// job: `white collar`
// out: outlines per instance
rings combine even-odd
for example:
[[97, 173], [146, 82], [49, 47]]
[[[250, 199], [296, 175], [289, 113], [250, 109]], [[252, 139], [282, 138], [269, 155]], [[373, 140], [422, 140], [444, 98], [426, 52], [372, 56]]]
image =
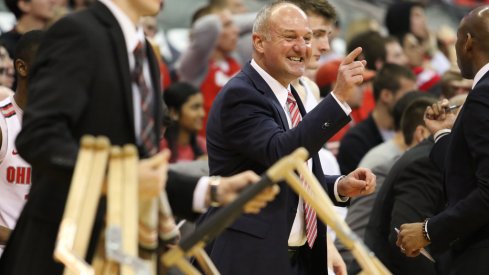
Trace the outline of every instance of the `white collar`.
[[286, 87], [285, 87], [281, 84], [263, 69], [256, 63], [254, 59], [252, 59], [250, 64], [259, 74], [265, 81], [271, 89], [278, 100], [281, 106], [285, 108], [288, 95], [288, 91], [290, 90], [290, 84]]
[[488, 63], [482, 67], [476, 74], [474, 78], [473, 85], [472, 84], [472, 88], [473, 90], [475, 86], [480, 80], [489, 70], [489, 63]]
[[119, 25], [122, 30], [125, 41], [128, 54], [132, 54], [134, 50], [137, 46], [138, 42], [144, 42], [144, 33], [142, 29], [139, 25], [134, 25], [130, 18], [126, 15], [122, 9], [110, 0], [98, 0], [102, 3], [109, 9], [116, 19]]

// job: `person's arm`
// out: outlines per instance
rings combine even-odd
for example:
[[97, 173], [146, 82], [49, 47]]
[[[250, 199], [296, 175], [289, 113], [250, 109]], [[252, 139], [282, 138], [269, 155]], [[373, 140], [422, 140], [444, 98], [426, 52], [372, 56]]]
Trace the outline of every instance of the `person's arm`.
[[332, 240], [329, 234], [327, 233], [326, 232], [327, 242], [327, 260], [328, 268], [332, 270], [336, 275], [346, 275], [347, 273], [346, 265], [343, 259], [339, 253]]
[[[205, 212], [211, 203], [210, 177], [194, 177], [175, 172], [170, 170], [168, 176], [168, 181], [166, 186], [169, 202], [175, 215], [181, 218], [185, 218], [191, 220], [195, 220], [199, 214]], [[221, 177], [217, 186], [216, 198], [219, 204], [224, 206], [232, 202], [244, 188], [259, 181], [259, 176], [249, 170], [230, 177]], [[279, 191], [277, 184], [272, 187], [266, 189], [252, 201], [245, 205], [244, 212], [249, 213], [256, 213], [277, 195]]]
[[466, 175], [462, 180], [468, 180], [467, 184], [474, 184], [475, 188], [463, 198], [454, 205], [442, 212], [429, 219], [426, 227], [430, 241], [425, 240], [423, 235], [420, 233], [423, 226], [422, 222], [407, 224], [402, 225], [397, 244], [405, 248], [408, 256], [415, 256], [419, 254], [419, 249], [427, 245], [431, 242], [437, 244], [448, 244], [458, 238], [463, 238], [469, 236], [489, 223], [489, 170], [486, 168], [489, 167], [489, 133], [481, 130], [489, 128], [489, 122], [484, 115], [487, 111], [487, 102], [489, 99], [482, 98], [480, 90], [474, 90], [470, 93], [474, 93], [478, 98], [467, 99], [464, 109], [461, 114], [459, 129], [459, 134], [463, 133], [463, 138], [467, 143], [468, 149], [474, 162], [474, 174]]
[[233, 22], [239, 30], [239, 34], [240, 36], [244, 34], [252, 32], [253, 25], [257, 14], [256, 12], [246, 12], [248, 13], [234, 14], [232, 18]]
[[[394, 183], [393, 190], [394, 197], [392, 210], [390, 215], [391, 219], [388, 240], [392, 247], [396, 248], [397, 233], [393, 228], [400, 228], [401, 224], [423, 221], [425, 218], [433, 216], [442, 210], [444, 205], [444, 197], [442, 183], [442, 175], [431, 162], [427, 156], [407, 166], [406, 169], [400, 172], [399, 180]], [[421, 274], [429, 274], [434, 272], [434, 264], [423, 258], [418, 258], [410, 260], [403, 265], [403, 270]], [[432, 253], [443, 248], [430, 245]]]
[[7, 242], [10, 236], [11, 230], [9, 228], [2, 226], [0, 226], [0, 245], [5, 245]]
[[333, 98], [329, 95], [304, 117], [297, 127], [286, 131], [276, 120], [278, 110], [273, 107], [270, 99], [247, 86], [229, 88], [224, 95], [221, 113], [224, 137], [235, 150], [244, 154], [247, 158], [257, 162], [264, 166], [270, 166], [282, 157], [291, 153], [297, 148], [304, 147], [310, 152], [318, 152], [325, 142], [350, 120]]
[[218, 39], [222, 30], [222, 24], [218, 15], [212, 14], [198, 19], [194, 24], [191, 31], [191, 37], [190, 44], [186, 50], [182, 54], [177, 62], [177, 73], [180, 81], [189, 83], [199, 88], [207, 73], [209, 60], [214, 52]]

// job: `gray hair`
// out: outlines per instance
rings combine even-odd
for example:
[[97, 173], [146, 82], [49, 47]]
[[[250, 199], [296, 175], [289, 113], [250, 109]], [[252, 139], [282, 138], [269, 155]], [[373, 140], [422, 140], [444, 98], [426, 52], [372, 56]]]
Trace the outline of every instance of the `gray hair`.
[[261, 9], [259, 11], [256, 17], [254, 22], [252, 31], [255, 33], [262, 34], [265, 38], [265, 39], [269, 41], [271, 40], [270, 27], [270, 19], [272, 11], [277, 7], [281, 5], [287, 4], [291, 4], [296, 6], [298, 6], [293, 3], [286, 1], [277, 1], [266, 5]]

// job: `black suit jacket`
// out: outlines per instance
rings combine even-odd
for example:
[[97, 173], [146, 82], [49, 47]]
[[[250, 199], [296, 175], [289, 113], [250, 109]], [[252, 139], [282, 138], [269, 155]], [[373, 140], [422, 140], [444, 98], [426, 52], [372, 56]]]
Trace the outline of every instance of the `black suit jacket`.
[[441, 138], [435, 145], [431, 153], [431, 158], [438, 166], [443, 168], [444, 182], [449, 207], [441, 213], [431, 218], [428, 224], [428, 232], [433, 244], [438, 243], [452, 244], [453, 269], [472, 274], [484, 274], [489, 268], [487, 261], [489, 257], [489, 132], [489, 75], [487, 72], [469, 94], [457, 118], [450, 135]]
[[434, 146], [431, 138], [425, 140], [402, 155], [400, 159], [395, 163], [378, 192], [365, 234], [365, 242], [393, 274], [436, 274], [435, 266], [424, 257], [409, 258], [402, 254], [396, 245], [397, 235], [394, 229], [405, 223], [418, 222], [439, 213], [444, 207], [444, 197], [441, 172], [436, 168], [429, 158], [430, 149]]
[[[127, 50], [121, 28], [112, 14], [102, 3], [98, 2], [81, 12], [70, 15], [60, 20], [48, 30], [41, 45], [31, 74], [28, 103], [24, 115], [23, 128], [17, 139], [17, 148], [21, 156], [32, 165], [32, 187], [29, 199], [7, 246], [4, 256], [0, 261], [0, 274], [60, 274], [62, 270], [61, 265], [54, 262], [52, 255], [54, 244], [69, 188], [81, 137], [86, 134], [107, 136], [112, 144], [119, 145], [136, 142], [135, 133], [131, 81]], [[159, 83], [159, 74], [157, 62], [146, 42], [152, 84], [154, 91], [154, 115], [156, 136], [160, 137], [161, 113], [162, 105]], [[170, 196], [174, 196], [176, 189], [169, 183]], [[183, 209], [186, 214], [190, 213], [191, 203]], [[25, 264], [24, 258], [30, 258], [29, 265]], [[99, 210], [98, 220], [102, 221], [102, 214]], [[158, 147], [159, 141], [155, 139], [154, 144]], [[182, 210], [181, 205], [175, 210]], [[187, 195], [184, 200], [189, 201]]]
[[[297, 127], [289, 129], [285, 112], [271, 89], [251, 65], [247, 63], [238, 75], [231, 79], [223, 88], [216, 98], [211, 109], [207, 126], [207, 143], [210, 171], [211, 175], [232, 175], [245, 170], [252, 170], [260, 174], [282, 157], [290, 153], [302, 145], [312, 154], [314, 173], [335, 202], [333, 186], [337, 176], [325, 176], [322, 171], [317, 152], [326, 141], [348, 122], [349, 118], [329, 94], [318, 106], [306, 115], [302, 104], [296, 92], [292, 88], [292, 92], [298, 103], [303, 119]], [[287, 253], [287, 242], [298, 206], [298, 197], [290, 188], [282, 183], [280, 195], [257, 215], [243, 215], [220, 236], [215, 240], [210, 256], [222, 274], [278, 274], [282, 275], [291, 274], [289, 257]], [[326, 251], [325, 226], [318, 222], [318, 237], [313, 248], [313, 274], [326, 274]], [[209, 216], [216, 210], [210, 209]]]

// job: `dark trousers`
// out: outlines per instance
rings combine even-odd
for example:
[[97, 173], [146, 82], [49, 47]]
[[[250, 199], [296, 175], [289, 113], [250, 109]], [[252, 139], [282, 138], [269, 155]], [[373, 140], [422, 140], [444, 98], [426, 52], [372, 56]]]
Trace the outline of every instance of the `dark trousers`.
[[311, 263], [312, 259], [311, 254], [311, 250], [307, 245], [303, 245], [305, 246], [289, 248], [289, 253], [290, 261], [292, 268], [292, 269], [296, 275], [313, 275], [313, 273], [311, 267]]

